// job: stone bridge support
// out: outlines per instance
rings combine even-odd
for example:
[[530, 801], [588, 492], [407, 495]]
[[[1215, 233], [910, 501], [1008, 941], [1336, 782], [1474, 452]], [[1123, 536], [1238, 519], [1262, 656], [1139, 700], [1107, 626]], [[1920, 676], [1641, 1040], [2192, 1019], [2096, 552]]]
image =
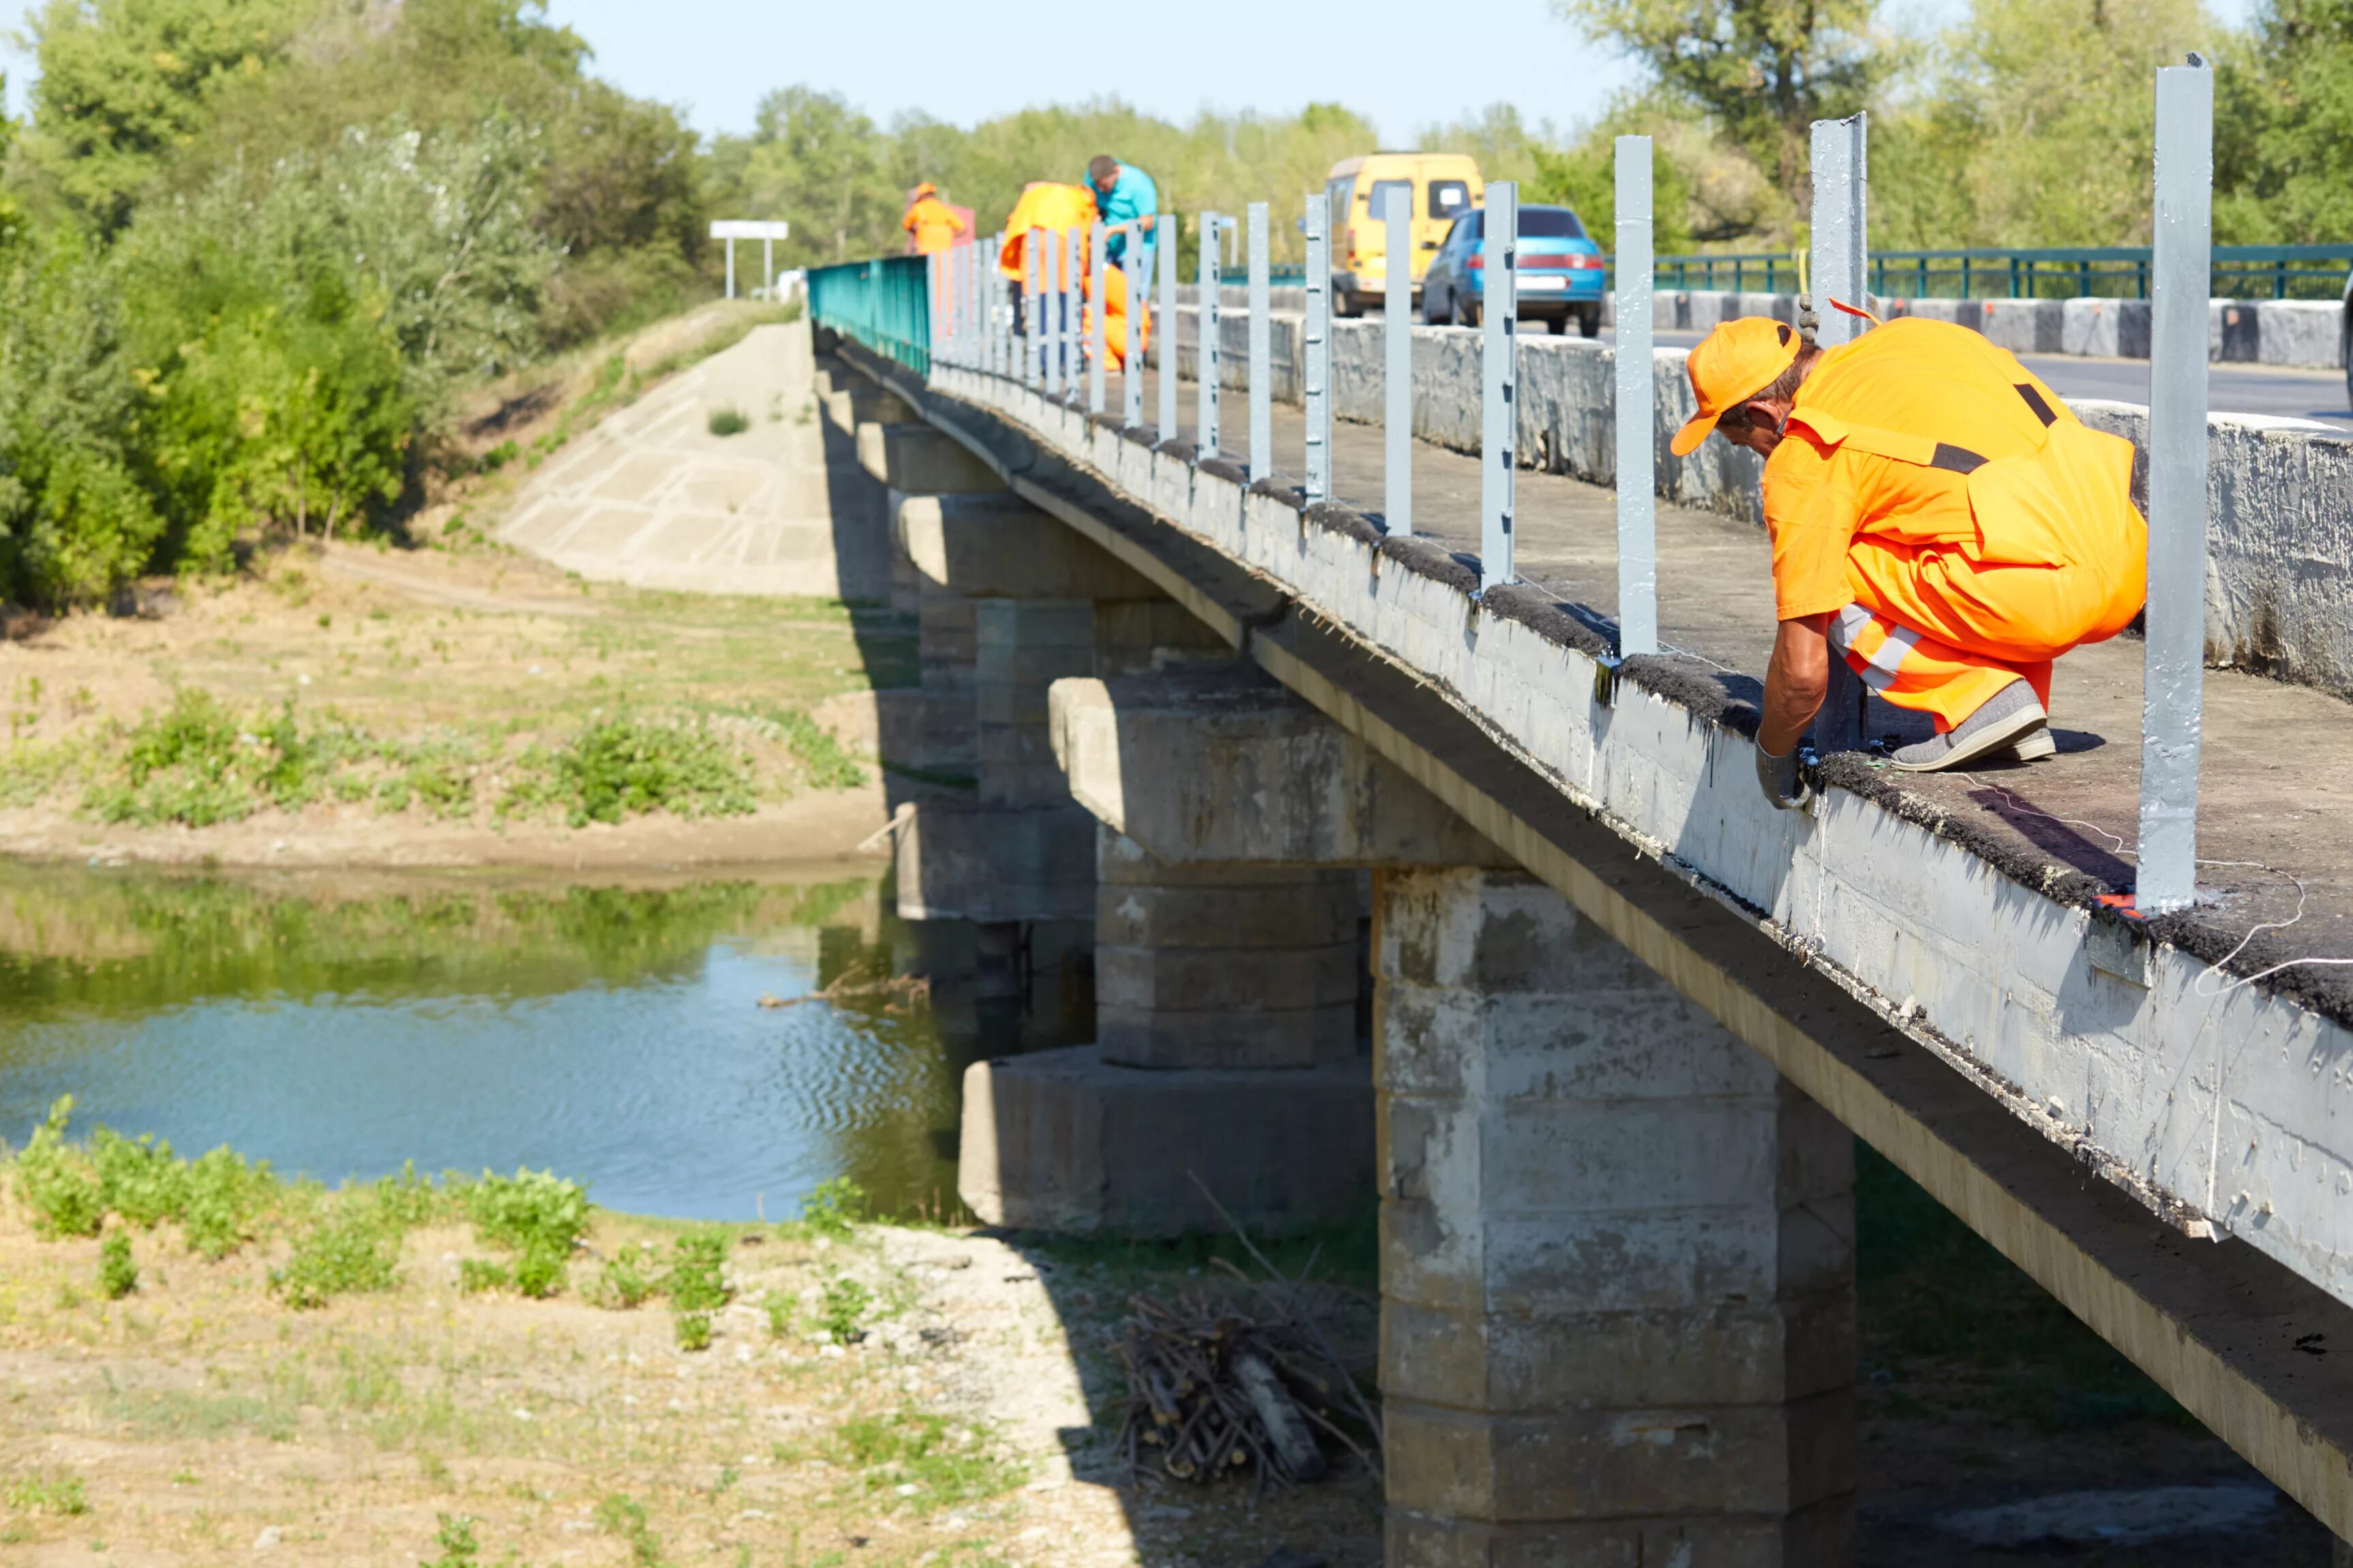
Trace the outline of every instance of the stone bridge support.
[[[1223, 1224], [1186, 1175], [1197, 1172], [1245, 1226], [1269, 1229], [1338, 1217], [1377, 1188], [1381, 1208], [1382, 1380], [1388, 1426], [1389, 1562], [1398, 1568], [1801, 1568], [1852, 1559], [1853, 1240], [1850, 1135], [1755, 1055], [1397, 770], [1301, 702], [1246, 670], [1229, 667], [1155, 678], [1060, 681], [1052, 696], [1053, 740], [1074, 796], [1103, 823], [1098, 912], [1099, 1044], [977, 1065], [968, 1072], [961, 1188], [983, 1217], [1005, 1225], [1167, 1233]], [[1338, 1031], [1334, 1008], [1356, 875], [1371, 868], [1375, 998], [1370, 1062]]]

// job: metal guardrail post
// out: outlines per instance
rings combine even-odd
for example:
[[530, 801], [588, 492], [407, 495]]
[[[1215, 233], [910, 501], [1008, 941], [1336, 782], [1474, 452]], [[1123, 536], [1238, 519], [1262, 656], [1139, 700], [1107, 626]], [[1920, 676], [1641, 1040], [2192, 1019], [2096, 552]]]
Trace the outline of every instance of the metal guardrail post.
[[1302, 399], [1304, 412], [1303, 473], [1305, 500], [1312, 505], [1331, 499], [1331, 415], [1329, 400], [1330, 279], [1328, 250], [1328, 195], [1319, 191], [1304, 198], [1305, 266], [1303, 282], [1305, 300]]
[[1172, 212], [1166, 243], [1155, 246], [1161, 306], [1160, 333], [1157, 358], [1157, 439], [1164, 441], [1175, 439], [1178, 432], [1178, 353], [1177, 268], [1180, 230]]
[[[1845, 120], [1814, 121], [1811, 127], [1812, 244], [1810, 265], [1813, 300], [1820, 323], [1818, 342], [1825, 349], [1843, 344], [1858, 333], [1861, 322], [1831, 305], [1832, 299], [1862, 307], [1867, 253], [1867, 115], [1860, 113]], [[1861, 750], [1865, 744], [1866, 689], [1842, 657], [1831, 658], [1826, 697], [1814, 720], [1810, 738], [1820, 753]]]
[[1081, 278], [1085, 260], [1083, 251], [1086, 231], [1075, 226], [1063, 231], [1062, 254], [1060, 337], [1064, 369], [1064, 393], [1074, 403], [1080, 395], [1082, 378], [1082, 317]]
[[1128, 305], [1123, 361], [1123, 428], [1133, 430], [1141, 425], [1145, 331], [1150, 289], [1149, 264], [1145, 258], [1156, 255], [1156, 247], [1146, 247], [1144, 243], [1145, 232], [1139, 224], [1129, 224], [1123, 261]]
[[1412, 190], [1409, 185], [1388, 191], [1385, 215], [1388, 270], [1385, 280], [1384, 530], [1403, 537], [1412, 531], [1411, 487], [1412, 395], [1411, 247]]
[[1258, 202], [1247, 204], [1249, 407], [1250, 450], [1247, 468], [1252, 481], [1268, 478], [1272, 473], [1271, 315], [1269, 204]]
[[1107, 310], [1105, 298], [1107, 283], [1106, 227], [1098, 218], [1089, 232], [1090, 247], [1087, 261], [1090, 295], [1088, 301], [1088, 404], [1090, 415], [1101, 415], [1106, 408]]
[[1487, 184], [1482, 248], [1484, 262], [1481, 311], [1482, 323], [1482, 516], [1481, 552], [1482, 589], [1514, 582], [1514, 534], [1516, 415], [1516, 319], [1517, 182], [1499, 182]]
[[1198, 342], [1197, 351], [1197, 418], [1196, 443], [1199, 458], [1216, 458], [1219, 450], [1219, 404], [1221, 269], [1219, 250], [1220, 228], [1225, 220], [1214, 211], [1201, 215], [1197, 279]]
[[2184, 908], [2194, 901], [2205, 617], [2208, 503], [2208, 298], [2211, 286], [2213, 74], [2194, 53], [2187, 65], [2157, 71], [2149, 449], [2148, 575], [2146, 616], [2143, 736], [2136, 905], [2144, 916]]
[[1652, 290], [1652, 143], [1648, 136], [1620, 136], [1615, 142], [1615, 252], [1617, 259], [1615, 387], [1620, 658], [1658, 652], [1655, 519], [1656, 460]]

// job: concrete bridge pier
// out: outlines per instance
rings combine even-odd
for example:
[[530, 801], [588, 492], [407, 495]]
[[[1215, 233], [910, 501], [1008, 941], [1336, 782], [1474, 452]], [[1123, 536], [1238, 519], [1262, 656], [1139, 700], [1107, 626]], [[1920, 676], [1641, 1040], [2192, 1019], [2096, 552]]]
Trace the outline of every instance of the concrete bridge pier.
[[1855, 1323], [1852, 1137], [1842, 1126], [1548, 888], [1522, 872], [1467, 868], [1385, 871], [1377, 880], [1375, 1071], [1379, 1102], [1383, 1317], [1381, 1366], [1388, 1454], [1388, 1562], [1396, 1568], [1503, 1568], [1503, 1564], [1689, 1564], [1693, 1568], [1813, 1568], [1852, 1561]]
[[[1098, 1045], [975, 1065], [968, 1072], [959, 1187], [977, 1212], [997, 1224], [1167, 1234], [1223, 1224], [1187, 1177], [1194, 1172], [1253, 1230], [1335, 1219], [1379, 1192], [1390, 1563], [1397, 1568], [1681, 1565], [1690, 1568], [1826, 1568], [1852, 1556], [1854, 1299], [1851, 1135], [1751, 1051], [1385, 760], [1252, 670], [1230, 666], [1158, 676], [1058, 682], [1052, 690], [1053, 740], [1074, 796], [1103, 822], [1097, 926]], [[1353, 996], [1353, 877], [1343, 867], [1373, 870], [1375, 1016], [1370, 1062], [1358, 1056], [1342, 998]]]

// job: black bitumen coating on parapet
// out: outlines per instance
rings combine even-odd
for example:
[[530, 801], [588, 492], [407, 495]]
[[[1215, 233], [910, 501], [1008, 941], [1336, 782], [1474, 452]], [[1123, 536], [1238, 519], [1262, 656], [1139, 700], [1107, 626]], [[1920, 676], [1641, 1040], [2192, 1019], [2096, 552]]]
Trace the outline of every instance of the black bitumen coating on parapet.
[[1154, 449], [1156, 454], [1168, 457], [1190, 465], [1197, 464], [1198, 456], [1198, 448], [1196, 444], [1179, 437], [1172, 437], [1156, 445]]
[[1270, 477], [1249, 484], [1248, 493], [1271, 499], [1303, 515], [1307, 504], [1303, 489]]
[[[1968, 851], [2010, 879], [2054, 903], [2087, 911], [2093, 921], [2142, 941], [2162, 942], [2228, 974], [2245, 979], [2303, 954], [2268, 931], [2245, 939], [2196, 907], [2142, 922], [2102, 901], [2130, 889], [2055, 862], [1901, 787], [1890, 772], [1860, 752], [1841, 752], [1820, 761], [1817, 786], [1844, 789]], [[1615, 644], [1563, 602], [1525, 584], [1507, 584], [1481, 595], [1477, 558], [1447, 551], [1431, 539], [1380, 535], [1362, 515], [1335, 504], [1304, 509], [1303, 521], [1376, 545], [1380, 556], [1414, 574], [1477, 598], [1483, 612], [1524, 625], [1546, 640], [1591, 658], [1611, 658]], [[1702, 669], [1667, 657], [1636, 657], [1617, 665], [1618, 679], [1687, 710], [1694, 717], [1753, 740], [1758, 721], [1760, 686], [1752, 677]], [[2252, 983], [2255, 988], [2353, 1028], [2353, 967], [2299, 965]], [[1055, 488], [1089, 510], [1140, 510], [1139, 505], [1089, 471], [1069, 464]], [[846, 339], [840, 352], [920, 410], [935, 396]], [[1039, 454], [1020, 427], [988, 410], [959, 405], [993, 421], [998, 444], [1029, 455], [1008, 472], [1029, 468]], [[1238, 484], [1248, 484], [1243, 469], [1222, 458], [1196, 465]], [[1171, 440], [1155, 448], [1162, 454], [1194, 462], [1192, 444]], [[1289, 500], [1293, 493], [1267, 483], [1253, 491]]]
[[1088, 423], [1093, 426], [1119, 431], [1124, 428], [1124, 419], [1120, 416], [1105, 412], [1088, 415]]
[[1122, 434], [1124, 439], [1149, 449], [1155, 449], [1159, 445], [1157, 426], [1147, 425], [1123, 427]]
[[1377, 549], [1385, 538], [1384, 531], [1366, 516], [1339, 503], [1319, 502], [1306, 508], [1303, 516], [1307, 524]]
[[1213, 457], [1206, 459], [1197, 459], [1196, 466], [1198, 471], [1227, 480], [1238, 486], [1246, 487], [1250, 483], [1247, 469], [1244, 466], [1229, 459]]

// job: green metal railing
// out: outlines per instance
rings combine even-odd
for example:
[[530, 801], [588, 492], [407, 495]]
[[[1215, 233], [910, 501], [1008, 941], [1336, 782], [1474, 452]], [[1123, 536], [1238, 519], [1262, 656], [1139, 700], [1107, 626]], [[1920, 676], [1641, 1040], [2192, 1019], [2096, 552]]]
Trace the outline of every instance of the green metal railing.
[[926, 376], [930, 366], [931, 337], [926, 261], [923, 257], [900, 256], [813, 268], [807, 273], [808, 309], [813, 324], [832, 330]]
[[[2147, 247], [1887, 251], [1871, 256], [1872, 291], [1880, 297], [2057, 299], [2085, 297], [2147, 299], [2151, 254]], [[2353, 245], [2214, 247], [2211, 294], [2217, 298], [2341, 300], [2353, 259]], [[1655, 287], [1665, 289], [1794, 293], [1799, 270], [1794, 252], [1661, 256], [1656, 262]]]

